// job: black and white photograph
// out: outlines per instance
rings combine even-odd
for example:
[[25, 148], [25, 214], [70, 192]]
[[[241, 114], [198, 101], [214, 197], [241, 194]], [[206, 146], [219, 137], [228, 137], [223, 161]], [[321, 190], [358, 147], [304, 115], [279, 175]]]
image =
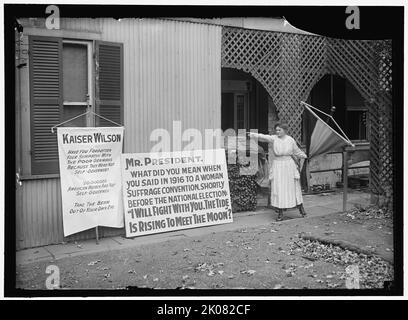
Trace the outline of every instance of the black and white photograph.
[[[402, 295], [403, 197], [403, 56], [404, 8], [403, 4], [371, 6], [341, 4], [315, 7], [313, 3], [295, 6], [269, 3], [237, 5], [146, 5], [85, 2], [81, 4], [4, 3], [5, 169], [4, 254], [5, 297], [121, 295], [150, 297], [161, 296], [305, 296]], [[187, 318], [196, 310], [173, 309], [165, 304], [156, 314], [183, 315]], [[220, 305], [199, 312], [230, 312]], [[241, 306], [236, 314], [247, 312], [249, 307]]]

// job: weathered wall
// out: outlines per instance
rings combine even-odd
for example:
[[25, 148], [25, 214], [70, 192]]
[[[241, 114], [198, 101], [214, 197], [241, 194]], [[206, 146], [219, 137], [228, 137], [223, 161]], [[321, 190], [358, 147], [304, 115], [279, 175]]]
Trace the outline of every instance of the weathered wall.
[[[126, 19], [119, 21], [112, 19], [61, 19], [61, 29], [55, 35], [83, 36], [90, 33], [99, 40], [124, 43], [124, 86], [125, 152], [148, 152], [154, 144], [149, 139], [151, 131], [158, 128], [164, 128], [171, 132], [174, 120], [181, 120], [181, 130], [188, 128], [195, 128], [202, 132], [207, 128], [219, 128], [221, 123], [221, 61], [221, 26], [153, 19]], [[94, 237], [94, 230], [82, 232], [68, 238], [64, 238], [62, 228], [61, 195], [59, 177], [22, 180], [22, 185], [17, 187], [17, 210], [16, 214], [17, 234], [16, 240], [18, 249], [61, 242], [68, 240], [76, 240]], [[20, 84], [20, 89], [23, 93], [20, 108], [24, 111], [22, 117], [29, 117], [29, 104], [27, 90], [28, 77], [27, 68], [22, 68], [23, 79]], [[29, 130], [23, 125], [21, 129], [26, 132], [19, 144], [23, 148], [18, 148], [22, 155], [18, 166], [29, 166]], [[44, 20], [26, 20], [25, 29], [38, 34], [44, 31]], [[123, 230], [100, 228], [100, 236], [122, 234]]]

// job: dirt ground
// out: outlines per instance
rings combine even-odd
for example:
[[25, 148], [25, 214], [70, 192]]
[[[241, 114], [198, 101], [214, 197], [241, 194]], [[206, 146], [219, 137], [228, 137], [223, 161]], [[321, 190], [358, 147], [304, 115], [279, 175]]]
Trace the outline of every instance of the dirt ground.
[[[255, 228], [215, 233], [189, 238], [179, 239], [118, 250], [66, 258], [56, 261], [52, 260], [17, 266], [16, 282], [18, 288], [31, 289], [45, 289], [47, 275], [45, 271], [50, 264], [60, 267], [60, 289], [121, 289], [131, 286], [141, 288], [170, 289], [182, 288], [215, 289], [303, 289], [345, 288], [346, 267], [351, 264], [358, 264], [363, 273], [360, 282], [360, 288], [382, 288], [384, 280], [392, 280], [392, 259], [393, 255], [392, 222], [391, 218], [374, 217], [364, 212], [351, 213], [337, 213], [324, 216], [304, 219], [300, 218], [268, 224]], [[305, 241], [299, 238], [300, 233], [328, 239], [344, 240], [377, 255], [373, 257], [345, 250], [338, 247]]]

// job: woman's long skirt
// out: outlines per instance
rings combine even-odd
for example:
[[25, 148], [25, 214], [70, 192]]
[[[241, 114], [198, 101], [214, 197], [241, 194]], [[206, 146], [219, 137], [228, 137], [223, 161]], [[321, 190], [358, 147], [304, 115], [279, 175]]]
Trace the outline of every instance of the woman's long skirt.
[[300, 176], [294, 161], [290, 156], [283, 156], [274, 158], [270, 169], [271, 195], [271, 206], [282, 209], [287, 208], [292, 208], [303, 203], [303, 201], [300, 183]]

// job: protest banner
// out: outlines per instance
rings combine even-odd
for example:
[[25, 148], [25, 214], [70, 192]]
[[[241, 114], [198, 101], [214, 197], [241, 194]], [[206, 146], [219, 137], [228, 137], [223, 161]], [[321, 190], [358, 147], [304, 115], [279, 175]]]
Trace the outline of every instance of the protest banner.
[[121, 191], [121, 180], [120, 158], [123, 142], [123, 127], [95, 127], [71, 128], [57, 128], [60, 173], [63, 215], [63, 227], [65, 236], [98, 226], [114, 227], [119, 228], [124, 226], [123, 215], [123, 207]]
[[131, 237], [155, 233], [233, 222], [226, 162], [224, 148], [214, 150], [204, 150], [158, 153], [122, 154], [122, 180], [126, 236]]

